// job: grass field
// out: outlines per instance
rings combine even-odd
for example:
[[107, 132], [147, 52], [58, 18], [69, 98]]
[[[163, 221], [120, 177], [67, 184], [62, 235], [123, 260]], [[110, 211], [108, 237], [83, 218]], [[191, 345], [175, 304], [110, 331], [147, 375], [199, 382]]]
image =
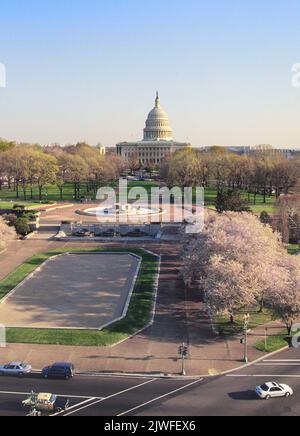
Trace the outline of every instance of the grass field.
[[[257, 195], [255, 200], [253, 195], [251, 195], [249, 205], [252, 212], [256, 214], [260, 214], [262, 212], [266, 212], [272, 214], [276, 212], [276, 200], [275, 196], [266, 198], [266, 203], [264, 203], [264, 199], [263, 195]], [[217, 195], [217, 192], [215, 188], [205, 188], [205, 205], [210, 208], [215, 209], [215, 203]], [[243, 199], [248, 202], [248, 194], [244, 192]]]
[[[0, 207], [5, 208], [1, 206], [1, 204], [5, 205], [10, 204], [11, 201], [18, 204], [26, 203], [23, 197], [23, 193], [20, 191], [19, 195], [20, 199], [16, 199], [16, 193], [13, 189], [3, 188], [0, 192]], [[53, 202], [60, 201], [60, 191], [56, 185], [48, 185], [43, 190], [43, 201], [48, 201]], [[155, 182], [146, 182], [142, 181], [140, 182], [128, 182], [128, 189], [138, 187], [142, 187], [146, 189], [149, 194], [152, 187], [156, 187], [160, 185]], [[63, 190], [63, 201], [74, 201], [74, 188], [73, 184], [66, 183]], [[95, 199], [95, 196], [93, 192], [88, 192], [84, 183], [81, 187], [80, 196], [87, 198]], [[39, 193], [37, 187], [34, 187], [33, 192], [33, 199], [29, 200], [29, 203], [34, 204], [34, 202], [39, 202]], [[28, 199], [30, 199], [30, 191], [28, 190], [26, 195]], [[113, 187], [117, 188], [119, 183], [116, 183]]]
[[0, 283], [0, 300], [5, 296], [46, 260], [53, 256], [69, 252], [131, 252], [136, 254], [142, 258], [142, 264], [132, 297], [126, 318], [101, 331], [71, 330], [24, 329], [7, 329], [7, 343], [16, 343], [47, 344], [87, 346], [105, 346], [112, 345], [130, 336], [145, 327], [151, 320], [154, 296], [155, 277], [158, 269], [158, 258], [139, 249], [109, 249], [88, 249], [84, 250], [79, 248], [77, 249], [64, 249], [52, 251], [34, 256], [18, 268]]
[[280, 350], [285, 347], [288, 346], [289, 342], [288, 334], [287, 330], [283, 330], [280, 334], [272, 336], [268, 336], [267, 341], [267, 349], [266, 347], [265, 340], [260, 341], [256, 343], [254, 347], [259, 351], [271, 353]]
[[290, 244], [288, 247], [288, 252], [292, 255], [298, 254], [299, 252], [299, 248], [300, 250], [299, 244]]
[[[276, 212], [276, 197], [267, 197], [266, 204], [262, 195], [258, 195], [254, 203], [254, 196], [251, 195], [249, 204], [252, 212], [259, 214], [264, 211], [271, 214]], [[16, 199], [16, 192], [5, 188], [0, 191], [0, 208], [4, 209], [4, 205], [10, 204], [10, 200], [21, 205], [23, 197], [20, 191], [20, 201]], [[58, 187], [54, 185], [44, 187], [43, 194], [43, 201], [60, 201], [60, 193]], [[216, 188], [205, 188], [205, 205], [210, 208], [214, 209], [217, 193]], [[128, 182], [128, 189], [139, 187], [145, 188], [149, 196], [151, 188], [160, 186], [157, 182], [148, 182], [143, 181], [139, 182]], [[63, 201], [74, 201], [74, 188], [72, 184], [66, 184], [63, 191]], [[96, 198], [92, 192], [87, 192], [85, 185], [82, 185], [80, 194], [82, 197], [94, 199]], [[37, 188], [34, 188], [33, 193], [33, 200], [27, 204], [34, 205], [34, 201], [39, 202], [39, 196]], [[244, 193], [244, 199], [248, 201], [248, 194]], [[30, 193], [28, 190], [27, 194], [27, 198], [30, 198]], [[114, 186], [115, 187], [119, 186], [117, 182]]]
[[250, 318], [249, 329], [253, 329], [271, 322], [272, 320], [272, 313], [265, 309], [262, 313], [257, 308], [250, 310], [243, 310], [236, 314], [235, 319], [233, 324], [230, 323], [229, 317], [221, 314], [215, 316], [213, 320], [214, 325], [220, 335], [225, 336], [234, 336], [242, 333], [244, 325], [244, 317], [246, 314], [250, 314]]
[[[60, 201], [60, 191], [56, 185], [47, 185], [43, 190], [43, 201]], [[19, 199], [16, 198], [16, 193], [13, 189], [3, 188], [0, 192], [0, 201], [12, 200], [18, 203], [24, 201], [23, 193], [21, 190], [19, 193]], [[63, 192], [63, 201], [74, 201], [74, 186], [70, 183], [66, 183]], [[39, 202], [39, 195], [38, 188], [35, 186], [33, 189], [33, 199], [30, 198], [31, 195], [30, 190], [27, 190], [26, 196], [29, 202]], [[91, 195], [87, 193], [85, 185], [83, 185], [81, 191], [82, 196], [90, 197]]]
[[43, 205], [44, 204], [35, 202], [13, 201], [0, 201], [0, 210], [11, 209], [13, 209], [15, 205], [18, 205], [25, 206], [26, 209], [32, 209], [43, 206]]

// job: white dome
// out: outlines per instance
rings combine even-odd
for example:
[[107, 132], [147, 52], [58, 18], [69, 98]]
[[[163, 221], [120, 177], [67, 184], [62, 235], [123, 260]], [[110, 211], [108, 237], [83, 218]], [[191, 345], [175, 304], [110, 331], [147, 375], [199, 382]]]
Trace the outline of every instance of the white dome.
[[144, 130], [144, 141], [172, 141], [173, 137], [173, 132], [171, 128], [169, 123], [169, 119], [167, 113], [163, 109], [160, 104], [160, 99], [158, 93], [157, 94], [155, 102], [155, 106], [150, 112], [146, 121], [146, 126]]

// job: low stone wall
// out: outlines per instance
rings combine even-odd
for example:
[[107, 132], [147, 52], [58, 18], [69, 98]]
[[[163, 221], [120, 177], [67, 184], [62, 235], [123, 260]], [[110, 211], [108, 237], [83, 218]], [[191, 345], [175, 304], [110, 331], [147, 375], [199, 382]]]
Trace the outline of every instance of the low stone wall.
[[104, 234], [112, 233], [119, 236], [124, 237], [133, 234], [139, 234], [147, 236], [156, 237], [160, 233], [161, 229], [161, 224], [128, 225], [108, 224], [99, 224], [101, 223], [94, 224], [72, 223], [63, 223], [60, 230], [69, 236], [71, 235], [75, 235], [81, 232], [88, 232], [96, 236], [101, 236]]

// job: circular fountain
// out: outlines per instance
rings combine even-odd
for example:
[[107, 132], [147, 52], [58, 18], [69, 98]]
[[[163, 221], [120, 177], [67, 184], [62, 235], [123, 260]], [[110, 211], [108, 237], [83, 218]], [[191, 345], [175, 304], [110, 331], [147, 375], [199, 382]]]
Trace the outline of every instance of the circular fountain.
[[104, 219], [123, 218], [138, 218], [136, 219], [145, 218], [149, 219], [153, 217], [162, 215], [163, 213], [162, 209], [158, 207], [137, 206], [137, 207], [130, 204], [126, 204], [122, 205], [118, 204], [113, 205], [115, 206], [100, 206], [92, 208], [86, 209], [82, 212], [85, 215]]

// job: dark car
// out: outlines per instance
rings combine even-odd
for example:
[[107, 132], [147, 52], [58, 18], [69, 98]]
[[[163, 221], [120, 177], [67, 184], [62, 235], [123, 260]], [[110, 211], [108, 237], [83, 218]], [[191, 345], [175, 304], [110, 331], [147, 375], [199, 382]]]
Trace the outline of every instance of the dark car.
[[58, 362], [60, 363], [56, 363], [51, 366], [45, 367], [42, 371], [42, 376], [45, 378], [59, 378], [67, 380], [74, 377], [75, 373], [74, 365], [72, 363]]

